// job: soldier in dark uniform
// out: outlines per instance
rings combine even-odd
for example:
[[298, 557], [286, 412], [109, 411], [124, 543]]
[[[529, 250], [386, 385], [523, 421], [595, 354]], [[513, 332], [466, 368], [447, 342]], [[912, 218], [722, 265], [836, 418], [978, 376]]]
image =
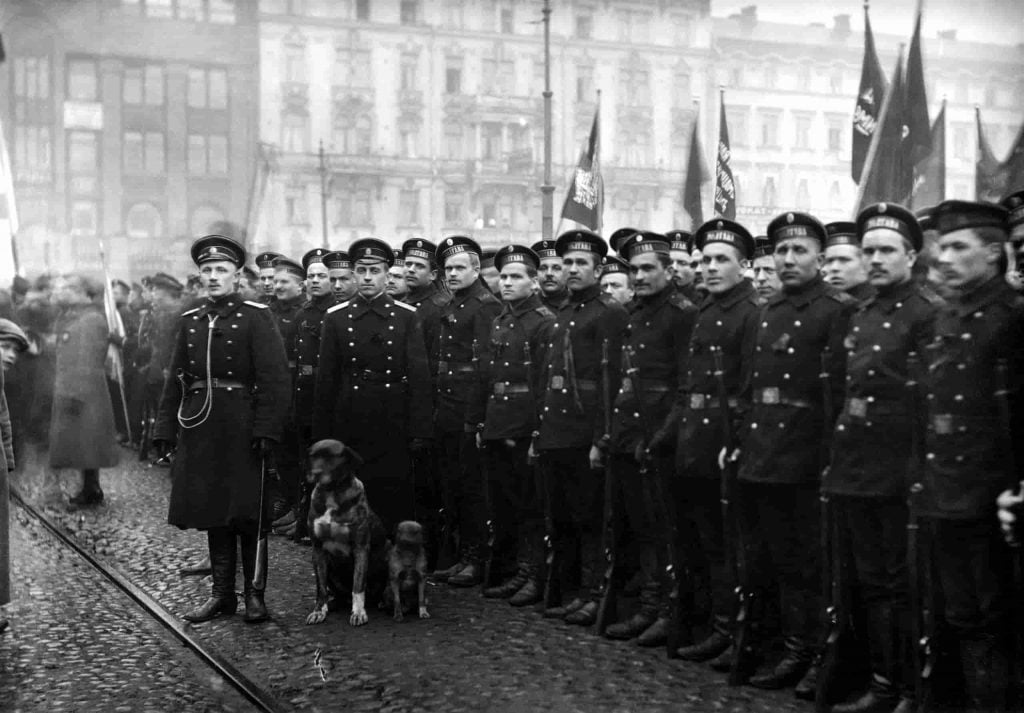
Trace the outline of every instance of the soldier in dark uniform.
[[767, 236], [754, 236], [754, 253], [751, 264], [752, 282], [758, 294], [759, 303], [763, 305], [783, 288], [778, 277], [775, 264], [772, 245]]
[[[179, 319], [182, 308], [181, 297], [184, 287], [177, 279], [165, 273], [159, 272], [149, 278], [150, 308], [143, 316], [139, 329], [138, 348], [135, 361], [136, 367], [145, 392], [145, 413], [148, 420], [147, 430], [151, 430], [157, 414], [164, 381], [170, 375], [168, 369]], [[166, 453], [158, 453], [161, 458]]]
[[[822, 441], [826, 429], [830, 432], [836, 414], [824, 412], [825, 394], [820, 377], [822, 356], [825, 352], [834, 411], [842, 404], [845, 354], [843, 343], [855, 304], [851, 297], [828, 286], [821, 277], [822, 251], [827, 236], [824, 226], [812, 216], [796, 212], [780, 215], [771, 222], [767, 232], [775, 247], [775, 263], [784, 288], [763, 309], [752, 369], [752, 406], [739, 428], [739, 489], [744, 544], [749, 547], [747, 560], [752, 586], [762, 593], [773, 580], [778, 586], [785, 654], [770, 670], [749, 680], [753, 686], [772, 690], [796, 685], [798, 697], [813, 696], [817, 671], [811, 665], [823, 639], [823, 594], [820, 589], [819, 514], [819, 482], [824, 463]], [[754, 662], [742, 659], [738, 667], [748, 674]]]
[[335, 302], [339, 304], [351, 300], [357, 293], [357, 283], [352, 267], [352, 262], [347, 252], [341, 251], [333, 251], [331, 261], [327, 264], [330, 283]]
[[540, 260], [539, 279], [539, 295], [543, 304], [555, 313], [568, 297], [568, 289], [566, 285], [566, 276], [562, 260], [557, 254], [554, 240], [542, 240], [533, 244], [531, 248], [538, 256]]
[[[918, 415], [912, 413], [906, 385], [909, 379], [921, 379], [922, 373], [908, 374], [908, 354], [922, 355], [932, 339], [941, 299], [912, 280], [912, 265], [922, 246], [923, 236], [914, 214], [899, 205], [880, 203], [864, 209], [857, 218], [856, 235], [875, 292], [854, 316], [845, 343], [847, 358], [846, 399], [833, 436], [831, 465], [821, 488], [831, 496], [841, 551], [850, 553], [853, 565], [851, 572], [863, 613], [854, 620], [863, 621], [872, 677], [868, 691], [851, 703], [833, 706], [833, 713], [890, 713], [900, 702], [901, 691], [906, 701], [902, 710], [911, 711], [916, 674], [908, 653], [912, 650], [907, 553], [908, 492], [907, 465], [912, 454], [913, 426]], [[834, 568], [847, 564], [834, 561]]]
[[355, 241], [349, 249], [358, 282], [358, 296], [328, 309], [323, 325], [312, 422], [312, 440], [335, 439], [354, 449], [364, 461], [359, 470], [370, 504], [391, 534], [399, 522], [412, 517], [414, 509], [412, 484], [409, 470], [411, 454], [423, 449], [432, 435], [430, 415], [431, 402], [430, 381], [421, 329], [413, 307], [393, 300], [385, 292], [388, 268], [393, 260], [393, 250], [382, 241], [370, 238]]
[[634, 294], [633, 277], [628, 263], [620, 257], [608, 255], [604, 258], [600, 283], [602, 292], [609, 295], [621, 304], [627, 306], [633, 302]]
[[[937, 319], [934, 342], [927, 351], [924, 513], [929, 516], [935, 563], [944, 600], [944, 616], [959, 646], [969, 711], [1002, 710], [1010, 683], [1010, 621], [1009, 552], [1000, 535], [996, 518], [996, 497], [1006, 486], [1020, 482], [1021, 439], [1006, 435], [1024, 433], [1022, 378], [1024, 371], [1024, 300], [1007, 284], [999, 269], [1007, 236], [1007, 212], [998, 205], [947, 200], [935, 207], [933, 216], [939, 233], [939, 267], [953, 298]], [[1001, 420], [996, 375], [1000, 361], [1006, 361], [1010, 424]], [[1018, 473], [1009, 472], [1009, 463], [1014, 457]]]
[[[600, 291], [601, 262], [608, 249], [604, 239], [590, 231], [574, 230], [559, 236], [555, 247], [565, 266], [569, 297], [557, 312], [544, 371], [546, 387], [541, 414], [541, 425], [530, 449], [537, 458], [553, 524], [554, 571], [547, 575], [555, 591], [545, 593], [545, 599], [553, 605], [543, 615], [583, 626], [594, 624], [599, 606], [595, 599], [601, 574], [591, 567], [601, 559], [600, 543], [603, 491], [601, 476], [592, 471], [603, 467], [609, 436], [605, 429], [606, 389], [612, 393], [620, 383], [621, 350], [628, 316], [624, 307]], [[606, 344], [608, 382], [603, 381], [602, 356]], [[562, 605], [563, 593], [576, 592], [569, 602]]]
[[[668, 629], [668, 582], [664, 579], [666, 543], [674, 531], [674, 512], [669, 497], [672, 469], [667, 453], [675, 446], [675, 428], [667, 424], [677, 393], [681, 390], [686, 373], [687, 349], [697, 316], [697, 308], [673, 287], [668, 242], [666, 236], [644, 231], [624, 240], [620, 250], [633, 272], [636, 297], [630, 306], [624, 346], [624, 369], [628, 360], [635, 373], [623, 375], [614, 403], [611, 438], [606, 450], [618, 487], [616, 494], [626, 526], [632, 536], [631, 549], [639, 561], [640, 609], [628, 620], [608, 626], [605, 637], [626, 640], [638, 637], [637, 644], [650, 647], [664, 645]], [[643, 460], [655, 460], [655, 466], [645, 471]]]
[[689, 231], [681, 230], [671, 230], [665, 234], [670, 242], [670, 256], [673, 274], [673, 281], [677, 290], [689, 300], [695, 304], [699, 303], [701, 296], [697, 291], [696, 276], [691, 253], [693, 245], [693, 236]]
[[[679, 523], [690, 523], [697, 542], [683, 543], [689, 555], [691, 576], [700, 577], [711, 597], [711, 633], [705, 640], [680, 648], [675, 654], [684, 660], [705, 661], [728, 654], [732, 643], [732, 622], [736, 601], [734, 590], [738, 583], [727, 565], [724, 526], [720, 504], [720, 472], [716, 459], [723, 448], [731, 449], [735, 444], [722, 442], [721, 409], [727, 409], [733, 423], [749, 404], [749, 383], [760, 311], [757, 291], [743, 276], [743, 267], [754, 253], [754, 239], [744, 227], [726, 219], [713, 219], [700, 226], [693, 237], [702, 250], [703, 268], [709, 297], [701, 302], [697, 321], [689, 347], [688, 372], [675, 411], [679, 414], [675, 463], [678, 478], [675, 495]], [[722, 372], [728, 404], [721, 404], [715, 365], [715, 354], [721, 354]]]
[[867, 268], [864, 262], [860, 247], [857, 226], [851, 222], [842, 221], [830, 223], [825, 225], [828, 236], [824, 252], [825, 258], [823, 271], [826, 282], [835, 288], [847, 293], [861, 304], [873, 295], [874, 289], [868, 278]]
[[495, 264], [495, 251], [491, 250], [485, 250], [481, 252], [481, 265], [480, 278], [491, 292], [497, 299], [500, 295], [500, 290], [498, 276], [498, 270]]
[[405, 277], [404, 254], [401, 250], [394, 249], [394, 264], [388, 269], [388, 278], [386, 291], [389, 296], [396, 300], [404, 302], [409, 290]]
[[264, 252], [256, 256], [254, 260], [258, 270], [259, 284], [262, 291], [262, 296], [259, 301], [269, 305], [276, 299], [274, 282], [275, 276], [274, 262], [279, 258], [284, 256], [275, 252]]
[[213, 575], [212, 597], [183, 617], [197, 623], [236, 611], [237, 601], [234, 589], [238, 540], [241, 548], [247, 623], [268, 619], [262, 590], [252, 582], [258, 566], [266, 571], [266, 562], [257, 563], [258, 522], [268, 529], [270, 521], [260, 512], [264, 463], [281, 435], [290, 383], [284, 346], [267, 306], [241, 300], [234, 290], [235, 274], [245, 263], [245, 248], [228, 237], [213, 235], [198, 239], [192, 246], [191, 257], [199, 268], [208, 299], [182, 314], [169, 367], [172, 375], [165, 382], [153, 438], [158, 450], [166, 453], [176, 441], [178, 446], [173, 464], [168, 522], [180, 528], [206, 530]]
[[488, 515], [493, 525], [492, 580], [484, 590], [484, 597], [508, 599], [513, 606], [526, 606], [539, 602], [544, 594], [539, 570], [543, 557], [544, 522], [541, 495], [528, 454], [531, 438], [539, 423], [540, 396], [544, 393], [541, 366], [545, 363], [554, 316], [535, 293], [539, 257], [525, 246], [510, 245], [496, 253], [495, 264], [499, 272], [503, 309], [493, 323], [488, 349], [489, 359], [482, 369], [481, 388], [470, 406], [470, 420], [477, 423], [476, 443], [481, 450], [484, 477], [488, 479]]
[[437, 261], [443, 268], [452, 293], [451, 300], [441, 309], [440, 356], [437, 381], [438, 393], [435, 422], [439, 452], [438, 472], [442, 476], [447, 526], [459, 533], [459, 561], [449, 568], [434, 573], [434, 579], [460, 587], [474, 586], [482, 580], [480, 549], [484, 542], [484, 505], [478, 452], [475, 446], [476, 425], [468, 420], [469, 401], [478, 377], [479, 360], [486, 358], [484, 353], [490, 340], [491, 325], [502, 307], [479, 277], [481, 250], [475, 241], [462, 235], [444, 239], [437, 249]]
[[269, 306], [285, 345], [290, 368], [294, 368], [294, 348], [297, 325], [296, 316], [305, 301], [305, 271], [301, 265], [286, 257], [278, 257], [274, 263], [274, 301]]

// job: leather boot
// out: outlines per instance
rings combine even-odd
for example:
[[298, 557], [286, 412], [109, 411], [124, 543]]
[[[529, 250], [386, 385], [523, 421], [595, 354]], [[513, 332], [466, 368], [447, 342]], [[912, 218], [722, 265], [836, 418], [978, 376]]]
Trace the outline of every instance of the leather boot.
[[599, 606], [598, 602], [590, 600], [586, 602], [578, 609], [566, 615], [564, 619], [566, 623], [579, 626], [591, 626], [596, 623]]
[[814, 653], [799, 639], [795, 637], [788, 637], [785, 642], [786, 654], [774, 667], [771, 671], [751, 678], [748, 683], [754, 687], [766, 690], [776, 690], [794, 686], [800, 681], [810, 668]]
[[479, 550], [474, 546], [468, 546], [466, 553], [466, 565], [455, 574], [448, 577], [447, 583], [451, 586], [458, 588], [466, 588], [476, 586], [480, 584], [483, 578], [483, 565], [479, 556]]
[[665, 615], [657, 617], [654, 623], [642, 632], [637, 638], [636, 642], [639, 647], [652, 648], [664, 646], [667, 642], [668, 635], [668, 631], [670, 627], [670, 618]]
[[708, 664], [711, 669], [717, 672], [724, 673], [728, 673], [732, 670], [733, 660], [735, 656], [735, 649], [731, 641], [727, 648], [717, 656], [709, 660]]
[[710, 660], [715, 658], [730, 648], [732, 640], [730, 636], [721, 632], [716, 628], [707, 638], [697, 644], [681, 647], [676, 651], [676, 658], [691, 661], [701, 662]]
[[899, 694], [897, 689], [890, 680], [873, 675], [869, 689], [857, 699], [848, 703], [832, 706], [832, 713], [891, 713], [897, 705]]
[[526, 576], [526, 582], [509, 600], [510, 605], [514, 607], [521, 607], [528, 606], [539, 603], [543, 598], [543, 586], [537, 577], [536, 569], [528, 566], [522, 570]]
[[614, 624], [608, 627], [604, 634], [606, 638], [614, 640], [628, 640], [638, 636], [655, 623], [659, 616], [661, 608], [659, 604], [660, 586], [656, 583], [649, 583], [643, 586], [640, 596], [640, 608], [634, 615], [625, 621]]
[[99, 471], [96, 469], [87, 469], [81, 471], [82, 475], [82, 484], [80, 492], [74, 496], [70, 498], [70, 503], [77, 506], [87, 506], [101, 504], [104, 500], [104, 495], [99, 483]]
[[1009, 659], [998, 638], [991, 634], [983, 634], [960, 640], [960, 649], [963, 666], [967, 704], [970, 711], [1001, 711], [1005, 709], [1010, 684]]
[[203, 558], [180, 568], [179, 573], [181, 577], [190, 576], [203, 576], [211, 574], [212, 570], [210, 557], [208, 555]]
[[546, 608], [543, 613], [543, 618], [556, 619], [565, 619], [565, 617], [581, 609], [587, 602], [585, 598], [576, 597], [568, 604], [560, 606]]
[[[259, 623], [265, 621], [270, 617], [264, 601], [265, 579], [264, 577], [264, 587], [256, 588], [253, 583], [257, 567], [257, 560], [259, 536], [254, 532], [240, 535], [241, 545], [243, 575], [245, 579], [244, 588], [245, 613], [242, 619], [247, 623]], [[268, 549], [264, 546], [260, 564], [264, 573], [267, 573], [267, 567]]]
[[892, 711], [892, 713], [917, 713], [917, 708], [916, 702], [912, 697], [902, 696], [897, 705]]
[[527, 582], [528, 578], [523, 568], [520, 568], [515, 575], [499, 585], [485, 588], [482, 593], [485, 598], [502, 599], [507, 599], [511, 597], [523, 587]]
[[817, 659], [819, 657], [815, 657], [807, 671], [794, 688], [794, 696], [798, 699], [812, 702], [815, 700], [818, 686], [818, 677], [820, 670]]
[[207, 532], [210, 559], [212, 570], [213, 580], [211, 597], [207, 601], [183, 615], [185, 620], [195, 623], [207, 621], [222, 615], [234, 614], [237, 607], [237, 598], [234, 590], [236, 562], [236, 543], [234, 533], [227, 528], [213, 528]]

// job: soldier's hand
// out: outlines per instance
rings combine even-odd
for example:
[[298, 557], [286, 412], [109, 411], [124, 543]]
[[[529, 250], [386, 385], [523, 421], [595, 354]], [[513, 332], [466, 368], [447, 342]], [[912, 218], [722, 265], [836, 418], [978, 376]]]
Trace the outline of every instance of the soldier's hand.
[[589, 457], [590, 467], [593, 469], [601, 469], [604, 464], [604, 455], [601, 450], [596, 446], [592, 445], [589, 452]]
[[528, 463], [532, 464], [536, 463], [537, 457], [537, 452], [535, 446], [535, 439], [531, 439], [531, 441], [528, 450]]
[[1015, 547], [1021, 543], [1018, 534], [1019, 523], [1017, 515], [1024, 506], [1024, 490], [1015, 494], [1012, 490], [1006, 490], [997, 498], [998, 516], [1003, 534], [1008, 544]]
[[475, 433], [475, 442], [476, 446], [478, 449], [482, 448], [482, 436], [480, 432]]
[[728, 448], [724, 447], [719, 451], [718, 464], [720, 469], [724, 469], [726, 465], [726, 461], [734, 461], [738, 460], [740, 453], [740, 448], [735, 448], [731, 454], [726, 453]]

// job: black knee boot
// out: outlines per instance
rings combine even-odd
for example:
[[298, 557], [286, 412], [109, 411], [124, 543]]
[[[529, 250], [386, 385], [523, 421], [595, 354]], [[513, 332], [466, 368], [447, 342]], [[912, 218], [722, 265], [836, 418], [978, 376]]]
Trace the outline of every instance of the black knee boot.
[[207, 533], [213, 582], [211, 597], [204, 603], [185, 614], [183, 618], [196, 623], [210, 620], [221, 615], [230, 615], [236, 611], [237, 601], [234, 589], [236, 562], [236, 539], [234, 534], [229, 528], [212, 528]]
[[[240, 535], [242, 555], [243, 575], [245, 579], [244, 588], [245, 610], [244, 621], [248, 623], [257, 623], [266, 621], [269, 617], [264, 600], [264, 595], [268, 564], [267, 547], [258, 548], [259, 538], [257, 534], [253, 532]], [[258, 562], [264, 577], [257, 588], [253, 581], [255, 576]]]
[[86, 469], [81, 471], [82, 475], [82, 484], [80, 492], [69, 500], [71, 503], [77, 505], [93, 505], [102, 503], [104, 499], [104, 495], [99, 482], [99, 469]]

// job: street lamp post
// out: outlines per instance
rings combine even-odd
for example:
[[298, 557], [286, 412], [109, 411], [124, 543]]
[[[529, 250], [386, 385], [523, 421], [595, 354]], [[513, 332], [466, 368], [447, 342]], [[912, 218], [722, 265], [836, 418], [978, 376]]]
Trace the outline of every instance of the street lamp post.
[[550, 77], [550, 19], [551, 13], [550, 0], [544, 0], [543, 13], [544, 32], [545, 84], [543, 95], [544, 103], [544, 172], [543, 183], [541, 187], [542, 197], [542, 238], [551, 240], [553, 229], [553, 197], [554, 187], [551, 182], [552, 154], [552, 95]]

